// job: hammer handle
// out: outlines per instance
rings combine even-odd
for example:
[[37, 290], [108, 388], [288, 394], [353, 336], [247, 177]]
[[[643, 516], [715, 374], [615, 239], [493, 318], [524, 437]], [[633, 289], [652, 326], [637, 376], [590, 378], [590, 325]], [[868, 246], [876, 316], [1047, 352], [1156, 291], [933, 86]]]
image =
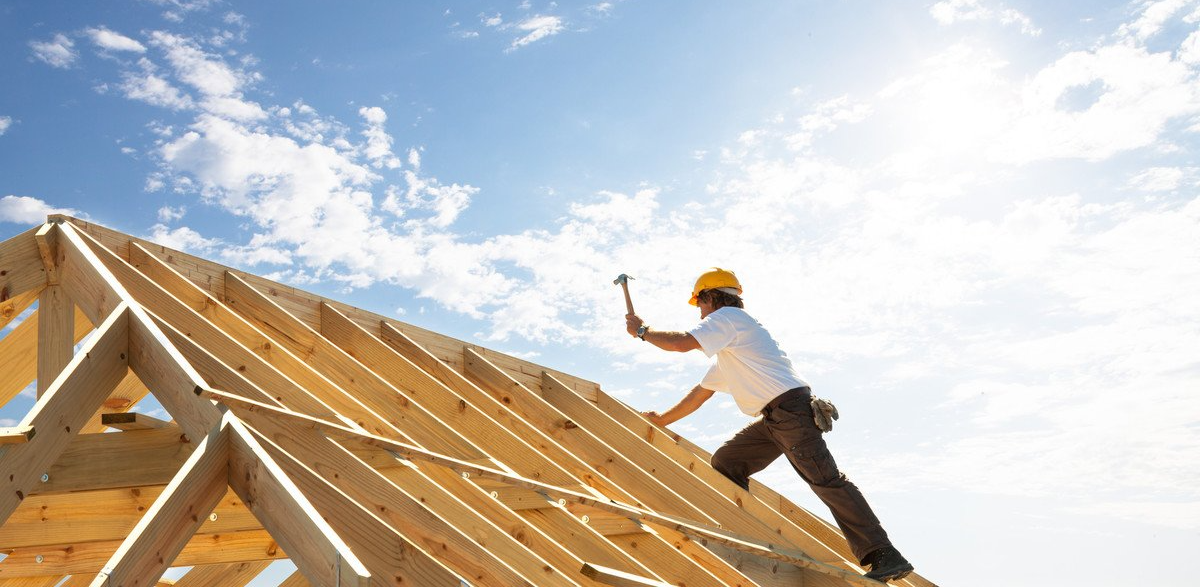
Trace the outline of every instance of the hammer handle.
[[621, 285], [623, 289], [628, 314], [635, 314], [632, 302], [630, 296], [627, 283], [622, 281]]

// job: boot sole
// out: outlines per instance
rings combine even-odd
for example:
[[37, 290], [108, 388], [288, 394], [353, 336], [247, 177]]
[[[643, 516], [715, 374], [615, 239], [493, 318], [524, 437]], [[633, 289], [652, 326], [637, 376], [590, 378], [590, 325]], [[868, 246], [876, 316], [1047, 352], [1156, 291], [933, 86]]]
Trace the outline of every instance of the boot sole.
[[874, 576], [869, 572], [865, 576], [874, 580], [886, 583], [886, 582], [903, 579], [913, 572], [914, 568], [909, 564], [906, 569], [903, 567], [891, 570], [878, 576]]

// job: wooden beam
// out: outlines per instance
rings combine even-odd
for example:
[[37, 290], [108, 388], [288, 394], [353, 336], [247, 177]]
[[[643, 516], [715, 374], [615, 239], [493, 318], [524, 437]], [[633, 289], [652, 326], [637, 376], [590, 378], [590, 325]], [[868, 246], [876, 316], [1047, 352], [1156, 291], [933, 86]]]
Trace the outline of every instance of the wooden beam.
[[141, 307], [131, 307], [130, 320], [129, 347], [130, 354], [129, 367], [148, 388], [152, 389], [155, 397], [187, 434], [199, 437], [220, 419], [220, 413], [212, 403], [198, 398], [193, 394], [196, 387], [205, 385], [204, 381]]
[[58, 269], [59, 261], [57, 238], [57, 233], [54, 229], [55, 223], [47, 222], [38, 229], [35, 235], [35, 239], [47, 278], [47, 286], [54, 286], [59, 284], [59, 273]]
[[339, 347], [353, 360], [370, 367], [371, 371], [409, 398], [426, 406], [435, 417], [456, 429], [478, 446], [487, 447], [487, 451], [524, 475], [557, 485], [572, 486], [581, 484], [580, 480], [493, 417], [492, 413], [512, 418], [511, 411], [478, 388], [454, 390], [439, 381], [331, 306], [321, 304], [321, 335]]
[[34, 426], [20, 426], [16, 427], [8, 427], [0, 428], [0, 445], [19, 444], [23, 444], [31, 440], [34, 436], [36, 432]]
[[151, 485], [166, 485], [194, 450], [194, 442], [175, 425], [167, 428], [104, 434], [80, 434], [75, 436], [48, 470], [45, 481], [36, 484], [26, 496], [120, 488], [133, 488]]
[[[696, 467], [689, 470], [625, 428], [591, 402], [581, 397], [548, 372], [543, 377], [543, 397], [582, 426], [591, 430], [604, 441], [624, 454], [637, 454], [639, 465], [670, 486], [679, 488], [679, 492], [698, 507], [720, 520], [722, 528], [742, 535], [769, 542], [776, 541], [801, 550], [818, 561], [857, 572], [861, 570], [839, 555], [827, 546], [757, 501], [743, 495], [743, 501], [735, 502], [716, 488], [734, 485], [710, 467]], [[774, 523], [769, 528], [764, 521], [763, 515]], [[748, 512], [747, 507], [755, 508], [754, 514]]]
[[141, 380], [131, 370], [127, 370], [126, 375], [110, 395], [104, 402], [103, 407], [93, 415], [83, 430], [84, 433], [96, 433], [103, 432], [109, 429], [102, 422], [102, 418], [108, 414], [124, 413], [132, 408], [148, 394], [149, 390]]
[[122, 304], [109, 318], [74, 358], [64, 372], [36, 403], [30, 413], [18, 425], [37, 428], [37, 434], [32, 441], [19, 445], [0, 446], [0, 523], [6, 520], [25, 497], [40, 483], [40, 479], [119, 381], [127, 367], [128, 320]]
[[[277, 365], [299, 382], [309, 377], [308, 371], [318, 375], [339, 389], [355, 389], [355, 398], [367, 409], [388, 421], [410, 438], [434, 450], [466, 459], [486, 458], [486, 453], [439, 420], [424, 405], [424, 398], [415, 400], [403, 394], [329, 341], [276, 305], [232, 273], [227, 273], [225, 281], [226, 303], [276, 341], [275, 349], [285, 352], [272, 354]], [[296, 364], [296, 357], [304, 357]]]
[[[635, 500], [659, 511], [701, 521], [706, 524], [716, 525], [717, 521], [682, 497], [677, 492], [646, 472], [626, 456], [605, 443], [589, 431], [581, 427], [556, 408], [515, 380], [475, 351], [464, 348], [468, 374], [512, 409], [561, 443], [611, 481], [606, 485], [617, 484]], [[608, 487], [599, 487], [603, 492]]]
[[0, 330], [6, 327], [23, 312], [31, 306], [34, 301], [37, 301], [45, 287], [37, 287], [26, 292], [0, 300]]
[[226, 426], [216, 425], [198, 444], [196, 449], [92, 582], [91, 587], [135, 587], [153, 585], [170, 566], [225, 494], [228, 483], [230, 435]]
[[[514, 396], [502, 393], [494, 398], [495, 405], [501, 406], [499, 413], [492, 413], [495, 419], [548, 455], [557, 463], [588, 483], [585, 492], [591, 491], [600, 496], [626, 503], [637, 503], [635, 498], [584, 461], [575, 450], [580, 445], [563, 443], [563, 437], [570, 434], [565, 427], [551, 428], [547, 431], [531, 423], [526, 415], [519, 411], [520, 406]], [[657, 533], [644, 542], [641, 551], [636, 551], [621, 543], [615, 544], [637, 561], [669, 560], [674, 564], [656, 565], [657, 573], [673, 582], [695, 585], [723, 584], [736, 585], [748, 580], [726, 561], [718, 558], [693, 541], [685, 539], [669, 542], [664, 533]], [[448, 366], [406, 334], [384, 322], [381, 332], [382, 339], [399, 353], [444, 384], [463, 393], [469, 392], [477, 396], [493, 397], [470, 380]], [[536, 410], [545, 405], [540, 399], [529, 402], [530, 409]], [[657, 558], [644, 556], [645, 550], [665, 554]], [[686, 551], [687, 557], [677, 555], [677, 548]], [[539, 412], [543, 416], [553, 417], [552, 412]]]
[[[0, 579], [0, 587], [56, 587], [63, 578], [56, 576], [50, 577], [26, 577], [18, 578]], [[4, 566], [1, 562], [0, 566]]]
[[22, 233], [0, 243], [0, 301], [9, 299], [36, 288], [43, 287], [48, 281], [36, 240], [36, 235], [40, 226]]
[[270, 561], [252, 561], [239, 563], [211, 565], [203, 565], [194, 567], [174, 583], [175, 587], [241, 587], [252, 580], [262, 572], [270, 565]]
[[93, 323], [99, 323], [123, 301], [134, 300], [119, 282], [90, 249], [76, 229], [68, 223], [57, 225], [54, 230], [58, 233], [58, 239], [62, 261], [60, 265], [60, 280], [68, 295]]
[[173, 425], [171, 422], [164, 421], [138, 412], [120, 412], [118, 413], [108, 413], [102, 414], [101, 422], [104, 426], [115, 429], [126, 431], [156, 429], [165, 428]]
[[858, 574], [818, 562], [801, 552], [733, 534], [725, 530], [615, 501], [602, 499], [520, 477], [504, 471], [462, 461], [417, 447], [356, 430], [334, 423], [237, 397], [216, 390], [206, 389], [200, 393], [229, 406], [251, 421], [268, 426], [286, 421], [297, 430], [314, 430], [334, 437], [353, 441], [392, 452], [401, 458], [421, 460], [449, 468], [466, 476], [478, 476], [542, 492], [553, 498], [631, 517], [656, 527], [684, 533], [697, 539], [718, 543], [742, 552], [807, 568], [860, 585], [875, 585]]
[[599, 583], [616, 587], [671, 587], [668, 583], [650, 579], [591, 563], [584, 563], [580, 573]]
[[310, 581], [319, 584], [368, 586], [371, 581], [371, 573], [332, 527], [320, 515], [317, 510], [275, 460], [235, 416], [228, 413], [224, 419], [230, 431], [231, 443], [228, 481], [248, 507], [279, 542]]
[[[0, 340], [0, 406], [8, 402], [31, 383], [37, 376], [37, 353], [39, 322], [39, 312], [36, 310]], [[93, 329], [92, 322], [76, 307], [75, 314], [75, 342], [77, 343]]]
[[73, 354], [74, 340], [74, 304], [67, 298], [65, 290], [60, 285], [49, 285], [43, 291], [39, 299], [38, 313], [37, 384], [37, 394], [39, 398], [69, 362]]
[[[4, 526], [0, 528], [0, 552], [10, 549], [19, 548], [67, 546], [80, 543], [121, 541], [132, 532], [145, 513], [166, 488], [166, 484], [148, 486], [31, 496], [26, 498]], [[262, 525], [231, 490], [227, 490], [209, 517], [197, 532], [201, 534], [214, 534], [262, 529]]]
[[[255, 412], [245, 411], [239, 414], [270, 440], [264, 443], [309, 494], [333, 491], [339, 493], [342, 499], [325, 505], [323, 512], [328, 519], [340, 519], [343, 515], [354, 516], [360, 507], [377, 520], [376, 541], [379, 533], [389, 538], [382, 543], [386, 548], [397, 539], [410, 541], [473, 584], [484, 585], [510, 585], [529, 584], [562, 585], [571, 583], [544, 561], [539, 561], [535, 575], [524, 577], [508, 564], [528, 569], [522, 562], [533, 558], [508, 536], [463, 507], [456, 523], [472, 528], [468, 533], [434, 513], [425, 503], [444, 490], [429, 482], [419, 499], [403, 490], [369, 467], [354, 458], [352, 453], [323, 437], [305, 430], [286, 420], [259, 417]], [[395, 569], [394, 554], [379, 560], [391, 573], [402, 569]], [[418, 580], [414, 584], [426, 584], [428, 579]]]
[[[41, 547], [13, 550], [0, 568], [0, 578], [35, 576], [91, 575], [92, 581], [122, 543], [118, 541], [72, 544], [52, 549]], [[175, 566], [190, 566], [206, 564], [218, 564], [260, 560], [276, 560], [288, 557], [266, 530], [215, 534], [198, 534], [192, 537], [174, 561]]]

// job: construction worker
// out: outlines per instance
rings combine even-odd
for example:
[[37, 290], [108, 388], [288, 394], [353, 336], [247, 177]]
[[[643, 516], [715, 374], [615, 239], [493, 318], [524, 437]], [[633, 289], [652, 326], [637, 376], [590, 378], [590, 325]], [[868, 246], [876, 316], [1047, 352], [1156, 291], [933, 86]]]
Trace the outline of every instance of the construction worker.
[[657, 425], [666, 426], [698, 410], [717, 390], [731, 394], [742, 413], [759, 417], [722, 445], [712, 456], [711, 465], [743, 489], [749, 490], [749, 476], [767, 467], [782, 454], [830, 510], [861, 565], [870, 569], [865, 576], [881, 581], [898, 580], [908, 575], [914, 567], [893, 547], [879, 521], [857, 487], [839, 470], [821, 434], [837, 411], [823, 399], [814, 404], [809, 385], [796, 373], [792, 363], [767, 330], [744, 310], [741, 285], [733, 272], [715, 267], [697, 278], [689, 303], [699, 308], [701, 321], [687, 332], [650, 329], [637, 314], [626, 315], [628, 333], [664, 350], [680, 352], [699, 350], [716, 360], [700, 383], [677, 404], [664, 412], [649, 411], [642, 414]]

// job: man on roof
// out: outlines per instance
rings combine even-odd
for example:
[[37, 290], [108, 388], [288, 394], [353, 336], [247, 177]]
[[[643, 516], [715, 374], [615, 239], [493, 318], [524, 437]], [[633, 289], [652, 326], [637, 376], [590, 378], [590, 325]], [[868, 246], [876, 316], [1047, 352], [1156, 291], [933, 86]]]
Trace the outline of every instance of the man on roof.
[[666, 351], [684, 352], [698, 350], [716, 360], [699, 384], [676, 405], [661, 413], [654, 411], [642, 413], [652, 422], [663, 427], [693, 413], [718, 391], [731, 394], [742, 413], [759, 418], [726, 441], [711, 457], [712, 467], [748, 491], [750, 477], [784, 454], [796, 472], [829, 508], [855, 556], [868, 571], [866, 576], [883, 582], [902, 579], [914, 568], [892, 545], [880, 522], [858, 488], [839, 470], [821, 434], [830, 427], [828, 417], [837, 417], [831, 403], [813, 399], [809, 385], [797, 374], [791, 362], [767, 330], [744, 309], [741, 284], [732, 271], [714, 267], [697, 278], [689, 303], [700, 309], [700, 322], [688, 331], [653, 330], [636, 314], [626, 315], [628, 333]]

